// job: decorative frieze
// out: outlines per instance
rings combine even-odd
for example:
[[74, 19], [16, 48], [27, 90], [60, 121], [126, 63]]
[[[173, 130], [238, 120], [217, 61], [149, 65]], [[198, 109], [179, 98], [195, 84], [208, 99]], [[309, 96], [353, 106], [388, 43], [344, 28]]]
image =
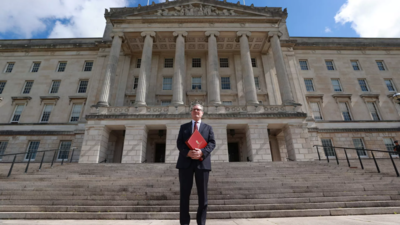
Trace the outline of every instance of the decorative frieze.
[[236, 15], [235, 11], [226, 9], [220, 10], [215, 7], [208, 5], [203, 6], [201, 3], [198, 7], [191, 4], [190, 4], [186, 6], [183, 5], [172, 8], [172, 10], [165, 9], [159, 10], [155, 13], [155, 15], [162, 16], [213, 16], [224, 15], [222, 16]]

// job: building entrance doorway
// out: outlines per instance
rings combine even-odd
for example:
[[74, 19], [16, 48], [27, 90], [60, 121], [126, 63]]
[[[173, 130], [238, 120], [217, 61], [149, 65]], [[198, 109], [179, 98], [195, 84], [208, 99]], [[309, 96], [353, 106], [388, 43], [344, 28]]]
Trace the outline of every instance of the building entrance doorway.
[[159, 163], [164, 163], [165, 161], [165, 152], [166, 144], [164, 143], [158, 143], [160, 144], [156, 144], [155, 151], [155, 155], [154, 162]]
[[238, 162], [240, 161], [239, 148], [239, 143], [228, 143], [228, 148], [229, 162]]

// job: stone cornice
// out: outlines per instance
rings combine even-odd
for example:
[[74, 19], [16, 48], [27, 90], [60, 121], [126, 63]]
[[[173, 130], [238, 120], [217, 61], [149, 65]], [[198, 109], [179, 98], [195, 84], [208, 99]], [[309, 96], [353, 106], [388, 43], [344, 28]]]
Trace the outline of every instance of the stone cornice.
[[308, 131], [311, 132], [325, 133], [342, 132], [400, 132], [400, 128], [354, 128], [336, 129], [324, 129], [312, 128], [308, 128]]
[[0, 133], [0, 135], [73, 135], [77, 133], [78, 132], [72, 131], [57, 131], [39, 130], [27, 130], [23, 131], [7, 130], [1, 130]]
[[389, 49], [400, 50], [400, 39], [396, 38], [336, 38], [314, 37], [291, 37], [290, 40], [281, 40], [282, 46], [290, 45], [294, 45], [294, 50], [357, 50], [391, 50]]
[[[241, 118], [245, 119], [246, 118], [250, 119], [255, 118], [259, 119], [266, 118], [264, 119], [275, 118], [306, 118], [308, 114], [304, 113], [296, 112], [298, 113], [262, 113], [258, 114], [242, 113], [235, 113], [213, 114], [204, 114], [203, 119], [218, 119]], [[86, 115], [86, 120], [93, 120], [116, 119], [131, 119], [135, 120], [135, 119], [139, 120], [146, 119], [190, 119], [192, 115], [188, 114], [128, 114], [124, 115]]]

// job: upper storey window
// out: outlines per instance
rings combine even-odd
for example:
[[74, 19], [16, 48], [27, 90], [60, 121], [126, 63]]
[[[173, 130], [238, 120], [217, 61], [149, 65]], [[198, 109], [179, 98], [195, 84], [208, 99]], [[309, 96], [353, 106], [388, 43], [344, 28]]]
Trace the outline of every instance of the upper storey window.
[[383, 61], [376, 61], [378, 68], [380, 71], [384, 71], [387, 70]]
[[173, 59], [171, 58], [166, 59], [168, 58], [166, 58], [164, 62], [164, 68], [173, 68]]
[[252, 67], [257, 67], [257, 62], [255, 58], [251, 58]]
[[141, 66], [141, 59], [137, 59], [137, 61], [136, 68], [140, 68]]
[[307, 91], [310, 92], [314, 92], [315, 90], [313, 84], [313, 80], [311, 79], [304, 79], [305, 84], [306, 88]]
[[86, 72], [92, 71], [93, 65], [93, 61], [85, 61], [84, 70]]
[[6, 81], [0, 81], [0, 94], [2, 94], [6, 84]]
[[303, 70], [309, 70], [308, 63], [306, 60], [299, 60], [300, 66], [302, 71]]
[[230, 77], [221, 77], [221, 87], [223, 90], [227, 90], [231, 89], [230, 81]]
[[357, 71], [362, 70], [360, 68], [359, 61], [355, 60], [353, 61], [351, 61], [351, 62], [353, 69], [353, 70]]
[[59, 62], [57, 69], [57, 72], [64, 72], [66, 68], [67, 64], [67, 62]]
[[26, 81], [23, 89], [22, 94], [29, 94], [31, 90], [33, 85], [33, 81]]
[[4, 73], [11, 73], [15, 64], [14, 62], [8, 62], [4, 71]]
[[229, 63], [228, 58], [220, 58], [220, 67], [223, 68], [228, 68], [229, 67]]
[[192, 61], [192, 67], [195, 68], [201, 68], [201, 58], [193, 58]]
[[172, 77], [164, 77], [163, 80], [163, 90], [172, 90]]
[[334, 65], [333, 60], [328, 60], [326, 61], [325, 61], [327, 69], [327, 70], [331, 71], [335, 70], [335, 69]]
[[33, 62], [32, 69], [31, 67], [31, 72], [34, 73], [38, 72], [41, 64], [40, 62]]

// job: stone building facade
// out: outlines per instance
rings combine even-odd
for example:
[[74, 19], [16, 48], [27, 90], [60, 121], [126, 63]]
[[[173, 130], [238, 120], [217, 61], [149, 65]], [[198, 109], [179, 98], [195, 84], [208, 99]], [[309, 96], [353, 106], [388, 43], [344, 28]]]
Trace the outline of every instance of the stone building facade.
[[[212, 125], [216, 136], [217, 146], [212, 155], [212, 160], [218, 162], [241, 161], [307, 161], [319, 158], [313, 145], [339, 146], [389, 150], [393, 140], [400, 138], [400, 107], [392, 97], [400, 86], [400, 39], [290, 37], [286, 25], [287, 11], [281, 8], [248, 6], [213, 0], [181, 0], [131, 8], [113, 8], [105, 12], [106, 26], [103, 38], [86, 38], [31, 40], [0, 40], [0, 67], [4, 68], [0, 76], [0, 154], [32, 152], [32, 160], [38, 161], [41, 153], [33, 154], [36, 150], [64, 149], [55, 157], [59, 160], [64, 157], [80, 163], [131, 163], [176, 162], [178, 155], [176, 141], [180, 125], [190, 120], [190, 108], [194, 103], [204, 104], [204, 122]], [[17, 159], [24, 161], [30, 157], [26, 154], [20, 154]], [[2, 156], [1, 161], [11, 161], [13, 156]], [[45, 158], [48, 162], [53, 156], [48, 154]]]

